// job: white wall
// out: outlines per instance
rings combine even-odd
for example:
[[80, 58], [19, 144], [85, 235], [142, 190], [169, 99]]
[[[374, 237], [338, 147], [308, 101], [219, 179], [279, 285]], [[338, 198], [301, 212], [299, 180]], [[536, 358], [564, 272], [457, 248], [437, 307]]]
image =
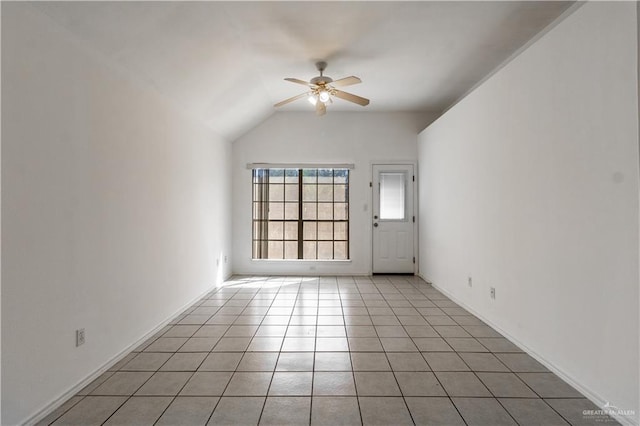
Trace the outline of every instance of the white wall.
[[[619, 408], [638, 411], [638, 372], [638, 130], [636, 5], [632, 2], [586, 3], [419, 135], [420, 193], [420, 250], [422, 275], [537, 355], [600, 403], [609, 402]], [[489, 298], [489, 286], [496, 287], [496, 301]], [[467, 276], [473, 277], [473, 287], [467, 286]]]
[[[378, 161], [414, 161], [417, 155], [416, 140], [423, 121], [430, 118], [428, 114], [399, 113], [351, 113], [330, 111], [323, 117], [316, 116], [310, 106], [309, 112], [277, 113], [233, 143], [233, 269], [235, 273], [294, 274], [369, 274], [371, 270], [371, 191], [369, 187], [371, 176], [371, 163]], [[251, 201], [251, 172], [245, 165], [256, 162], [287, 163], [355, 163], [355, 168], [350, 175], [350, 247], [351, 261], [346, 262], [332, 261], [268, 261], [251, 259], [252, 224]]]
[[[2, 356], [2, 425], [22, 423], [110, 361], [121, 352], [220, 281], [230, 268], [217, 270], [215, 258], [230, 251], [230, 144], [219, 139], [207, 128], [174, 110], [158, 94], [130, 83], [129, 79], [87, 52], [66, 34], [24, 3], [2, 3]], [[86, 328], [86, 344], [75, 348], [75, 329]]]

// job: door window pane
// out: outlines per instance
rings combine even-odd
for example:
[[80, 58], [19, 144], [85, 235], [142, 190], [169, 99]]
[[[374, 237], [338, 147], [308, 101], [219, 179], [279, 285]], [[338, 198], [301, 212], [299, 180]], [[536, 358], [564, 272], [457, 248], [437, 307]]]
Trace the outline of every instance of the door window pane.
[[380, 219], [385, 220], [405, 220], [405, 194], [406, 174], [398, 172], [382, 172], [379, 174], [380, 194]]

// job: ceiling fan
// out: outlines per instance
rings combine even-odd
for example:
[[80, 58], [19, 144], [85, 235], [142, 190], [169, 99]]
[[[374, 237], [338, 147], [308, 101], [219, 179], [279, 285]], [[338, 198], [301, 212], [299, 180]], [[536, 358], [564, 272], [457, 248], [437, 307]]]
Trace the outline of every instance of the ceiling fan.
[[305, 97], [316, 107], [316, 114], [321, 116], [326, 114], [326, 105], [333, 102], [332, 97], [335, 97], [364, 106], [368, 105], [370, 101], [368, 99], [361, 97], [336, 89], [336, 87], [341, 87], [361, 83], [360, 78], [353, 76], [346, 77], [335, 81], [332, 78], [322, 75], [327, 66], [327, 62], [317, 62], [316, 66], [321, 75], [313, 78], [309, 82], [294, 78], [285, 78], [286, 81], [308, 86], [311, 90], [275, 104], [274, 107], [279, 107]]

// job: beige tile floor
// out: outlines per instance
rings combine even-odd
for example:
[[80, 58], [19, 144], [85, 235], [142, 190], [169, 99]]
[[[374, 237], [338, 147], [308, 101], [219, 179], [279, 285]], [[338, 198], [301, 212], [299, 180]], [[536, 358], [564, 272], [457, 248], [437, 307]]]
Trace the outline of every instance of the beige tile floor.
[[419, 278], [411, 276], [378, 276], [370, 277], [235, 277], [207, 295], [41, 422], [56, 425], [283, 425], [287, 424], [340, 425], [561, 425], [602, 424], [603, 419], [582, 416], [583, 410], [597, 409], [587, 399], [505, 338]]

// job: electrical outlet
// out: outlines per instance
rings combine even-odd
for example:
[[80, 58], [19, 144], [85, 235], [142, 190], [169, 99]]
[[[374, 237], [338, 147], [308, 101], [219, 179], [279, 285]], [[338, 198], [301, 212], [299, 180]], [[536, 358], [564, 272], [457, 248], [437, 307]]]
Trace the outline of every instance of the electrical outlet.
[[472, 277], [468, 277], [468, 286], [471, 287], [472, 287]]
[[496, 295], [495, 294], [495, 289], [494, 287], [490, 287], [490, 295], [491, 299], [495, 299]]
[[85, 329], [84, 328], [76, 330], [76, 347], [83, 345], [85, 342]]

